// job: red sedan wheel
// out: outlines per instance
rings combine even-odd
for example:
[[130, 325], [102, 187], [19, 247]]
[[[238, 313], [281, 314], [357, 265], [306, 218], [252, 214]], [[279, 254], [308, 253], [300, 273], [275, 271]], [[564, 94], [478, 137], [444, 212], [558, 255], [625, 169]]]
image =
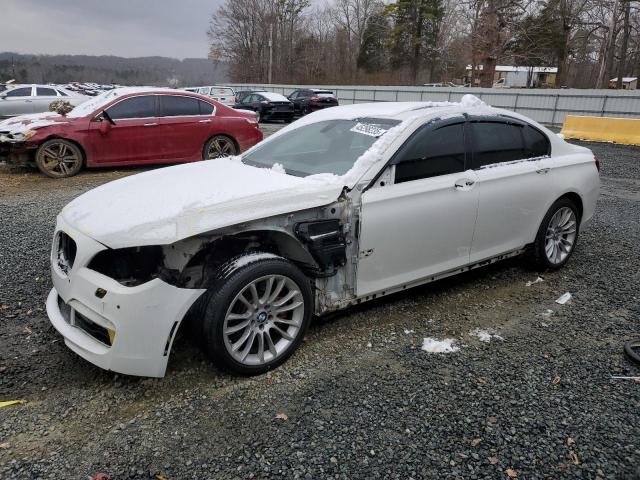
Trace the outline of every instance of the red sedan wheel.
[[52, 178], [61, 178], [73, 176], [79, 172], [83, 163], [83, 156], [79, 147], [71, 142], [61, 139], [52, 139], [43, 143], [38, 149], [36, 153], [36, 163], [40, 171], [44, 174]]

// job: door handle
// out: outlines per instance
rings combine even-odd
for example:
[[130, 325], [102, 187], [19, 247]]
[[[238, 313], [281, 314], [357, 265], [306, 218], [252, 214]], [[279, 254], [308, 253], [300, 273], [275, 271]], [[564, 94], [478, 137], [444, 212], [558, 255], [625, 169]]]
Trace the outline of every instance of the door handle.
[[146, 127], [150, 127], [157, 126], [158, 124], [154, 122], [155, 123], [146, 123], [142, 126]]
[[32, 100], [25, 100], [25, 103], [32, 103]]
[[213, 121], [209, 119], [204, 119], [206, 120], [200, 120], [199, 123], [210, 123]]
[[476, 182], [472, 180], [457, 180], [454, 185], [456, 189], [466, 189], [473, 186]]
[[549, 172], [550, 168], [541, 168], [536, 170], [536, 173], [541, 174], [545, 174]]

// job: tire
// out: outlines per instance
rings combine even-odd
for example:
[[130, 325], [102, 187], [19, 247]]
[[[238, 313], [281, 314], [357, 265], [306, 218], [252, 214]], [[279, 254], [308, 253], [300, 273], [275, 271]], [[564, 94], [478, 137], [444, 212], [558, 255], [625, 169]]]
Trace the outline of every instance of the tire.
[[564, 266], [572, 255], [578, 240], [580, 217], [578, 209], [573, 201], [567, 198], [561, 198], [552, 205], [543, 219], [537, 233], [532, 252], [533, 260], [538, 267], [550, 270], [556, 270]]
[[[204, 349], [213, 362], [225, 369], [241, 375], [258, 375], [277, 367], [287, 360], [300, 344], [309, 325], [313, 307], [313, 299], [310, 281], [299, 269], [286, 259], [269, 253], [249, 253], [235, 257], [220, 267], [213, 285], [206, 294], [202, 326]], [[277, 306], [282, 308], [280, 314], [276, 313]]]
[[203, 159], [205, 160], [237, 155], [238, 149], [233, 139], [224, 135], [216, 135], [208, 140], [203, 149]]
[[289, 118], [285, 118], [284, 121], [285, 124], [289, 124], [293, 122], [293, 117], [287, 117]]
[[640, 365], [640, 337], [627, 341], [624, 345], [624, 352], [626, 356], [630, 361]]
[[302, 110], [302, 116], [308, 115], [308, 114], [312, 113], [310, 108], [308, 107], [304, 107]]
[[67, 140], [59, 138], [55, 138], [44, 142], [40, 145], [35, 154], [36, 164], [38, 168], [42, 173], [51, 178], [63, 178], [70, 177], [77, 174], [82, 168], [84, 161], [84, 156], [81, 149], [75, 144]]

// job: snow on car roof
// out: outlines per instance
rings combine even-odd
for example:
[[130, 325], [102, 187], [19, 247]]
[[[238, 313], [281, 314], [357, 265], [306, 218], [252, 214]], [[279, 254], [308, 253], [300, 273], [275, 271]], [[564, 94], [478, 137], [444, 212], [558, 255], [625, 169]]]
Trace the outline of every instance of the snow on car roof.
[[256, 92], [258, 93], [262, 96], [271, 101], [284, 101], [289, 102], [289, 99], [282, 95], [277, 93], [271, 92]]
[[88, 115], [117, 98], [126, 95], [134, 93], [186, 93], [183, 91], [149, 87], [124, 87], [122, 88], [117, 88], [112, 90], [106, 91], [79, 105], [66, 115], [67, 117], [74, 118], [84, 117], [84, 116]]

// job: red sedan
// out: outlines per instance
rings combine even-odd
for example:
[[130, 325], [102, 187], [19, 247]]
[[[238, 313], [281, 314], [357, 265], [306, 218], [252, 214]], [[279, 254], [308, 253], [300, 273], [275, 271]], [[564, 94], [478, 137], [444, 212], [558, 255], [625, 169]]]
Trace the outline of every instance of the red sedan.
[[262, 140], [263, 136], [254, 113], [235, 110], [204, 96], [184, 91], [139, 89], [128, 88], [109, 91], [78, 106], [65, 115], [50, 112], [16, 117], [0, 122], [0, 160], [5, 159], [9, 163], [35, 164], [46, 175], [57, 179], [74, 175], [84, 166], [91, 167], [135, 165], [189, 162], [238, 154]]

